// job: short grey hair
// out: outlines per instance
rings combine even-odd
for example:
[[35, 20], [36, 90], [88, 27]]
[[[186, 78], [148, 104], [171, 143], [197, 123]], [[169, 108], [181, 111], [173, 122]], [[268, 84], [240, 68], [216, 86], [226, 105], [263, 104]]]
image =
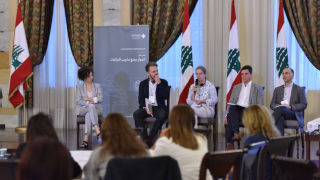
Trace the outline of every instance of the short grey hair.
[[203, 66], [198, 66], [196, 69], [196, 71], [199, 69], [203, 71], [204, 74], [206, 74], [206, 68]]

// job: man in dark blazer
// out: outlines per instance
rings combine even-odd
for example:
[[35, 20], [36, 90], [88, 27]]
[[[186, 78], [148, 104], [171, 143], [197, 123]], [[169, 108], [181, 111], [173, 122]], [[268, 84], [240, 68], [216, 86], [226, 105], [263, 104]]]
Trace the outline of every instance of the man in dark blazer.
[[303, 113], [307, 106], [307, 100], [305, 94], [305, 89], [293, 83], [292, 80], [294, 77], [294, 71], [290, 68], [285, 68], [282, 73], [283, 79], [285, 84], [276, 88], [273, 93], [273, 97], [271, 102], [270, 107], [274, 111], [273, 115], [275, 119], [275, 124], [278, 129], [283, 136], [284, 134], [284, 120], [297, 120], [301, 129], [304, 127], [304, 120]]
[[[169, 99], [169, 89], [168, 82], [164, 79], [159, 79], [157, 64], [153, 62], [149, 62], [146, 66], [145, 69], [148, 75], [148, 78], [140, 82], [138, 99], [139, 103], [139, 109], [135, 111], [133, 115], [135, 122], [135, 127], [143, 129], [142, 134], [142, 138], [150, 147], [154, 138], [158, 132], [168, 115], [167, 105], [165, 104], [165, 100]], [[152, 116], [156, 118], [156, 120], [148, 137], [147, 132], [144, 125], [144, 118]]]
[[248, 107], [255, 104], [259, 104], [264, 105], [264, 99], [263, 90], [262, 86], [252, 82], [252, 67], [248, 65], [242, 67], [241, 72], [242, 83], [238, 84], [234, 86], [232, 92], [228, 105], [227, 110], [228, 112], [226, 117], [227, 125], [227, 130], [226, 134], [227, 140], [226, 149], [228, 150], [233, 149], [233, 140], [240, 140], [239, 131], [239, 122], [241, 122], [242, 115], [244, 110]]

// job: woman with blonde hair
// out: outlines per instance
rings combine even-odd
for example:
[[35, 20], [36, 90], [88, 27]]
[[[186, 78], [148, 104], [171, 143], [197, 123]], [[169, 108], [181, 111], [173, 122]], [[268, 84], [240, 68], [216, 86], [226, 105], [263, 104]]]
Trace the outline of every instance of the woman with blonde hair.
[[265, 140], [270, 138], [279, 136], [280, 134], [278, 130], [274, 125], [274, 120], [271, 114], [267, 108], [265, 106], [261, 105], [252, 105], [244, 111], [242, 119], [242, 121], [244, 125], [248, 130], [250, 135], [246, 140], [243, 146], [247, 146], [253, 143]]
[[202, 159], [204, 155], [208, 150], [206, 137], [193, 131], [195, 120], [195, 114], [193, 110], [190, 106], [184, 105], [176, 105], [171, 111], [169, 116], [170, 128], [164, 129], [161, 133], [160, 137], [150, 151], [151, 156], [162, 156], [167, 155], [177, 160], [179, 165], [182, 177], [183, 180], [195, 180], [199, 178], [199, 174], [200, 166]]
[[146, 149], [146, 145], [139, 139], [135, 131], [131, 127], [128, 123], [125, 117], [119, 113], [110, 113], [105, 119], [102, 124], [101, 131], [101, 135], [102, 141], [101, 145], [96, 148], [92, 153], [88, 162], [84, 167], [85, 178], [91, 180], [104, 179], [105, 174], [107, 165], [110, 159], [114, 157], [141, 157], [150, 155]]

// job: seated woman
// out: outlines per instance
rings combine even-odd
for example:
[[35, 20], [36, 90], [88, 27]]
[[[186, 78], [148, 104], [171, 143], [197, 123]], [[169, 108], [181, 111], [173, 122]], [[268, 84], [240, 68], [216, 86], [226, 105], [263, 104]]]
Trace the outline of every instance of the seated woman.
[[244, 111], [242, 119], [243, 125], [247, 128], [249, 133], [249, 137], [245, 140], [244, 146], [247, 146], [253, 143], [260, 142], [258, 141], [263, 141], [272, 137], [276, 137], [280, 135], [278, 130], [275, 126], [274, 124], [274, 120], [271, 114], [265, 106], [261, 105], [252, 105]]
[[168, 155], [177, 160], [179, 165], [182, 177], [183, 180], [198, 180], [201, 162], [203, 157], [208, 150], [206, 137], [193, 131], [193, 127], [195, 122], [195, 115], [193, 110], [190, 106], [184, 105], [176, 105], [171, 111], [169, 116], [169, 120], [171, 127], [163, 130], [161, 133], [160, 137], [150, 151], [151, 156], [161, 156]]
[[[23, 153], [27, 145], [28, 144], [37, 138], [41, 137], [44, 138], [49, 138], [58, 141], [58, 137], [54, 129], [52, 124], [52, 120], [49, 116], [42, 113], [38, 113], [30, 118], [28, 122], [27, 131], [26, 136], [27, 134], [27, 143], [24, 143], [20, 144], [16, 152], [15, 153], [15, 158], [20, 158], [22, 153]], [[71, 164], [72, 166], [72, 171], [73, 169], [72, 178], [82, 177], [81, 176], [82, 171], [78, 163], [73, 160], [73, 158], [71, 158], [70, 166]]]
[[107, 165], [110, 159], [114, 157], [139, 157], [148, 156], [148, 153], [146, 149], [146, 145], [139, 139], [135, 131], [131, 127], [128, 123], [126, 118], [122, 115], [118, 113], [110, 113], [105, 119], [102, 124], [101, 133], [102, 142], [92, 153], [87, 163], [84, 167], [84, 174], [86, 179], [95, 180], [104, 179]]
[[[248, 130], [249, 136], [244, 143], [244, 147], [248, 147], [250, 144], [266, 140], [271, 138], [280, 136], [280, 132], [278, 130], [275, 126], [273, 117], [267, 108], [263, 105], [252, 105], [245, 110], [242, 117], [242, 121], [244, 125]], [[243, 173], [241, 174], [248, 179], [254, 179], [253, 163], [250, 159], [256, 159], [248, 156], [256, 157], [256, 152], [254, 149], [253, 152], [250, 152], [244, 156], [243, 160], [242, 169]], [[271, 160], [267, 159], [266, 179], [271, 179]]]
[[189, 92], [187, 100], [187, 104], [189, 104], [193, 109], [198, 117], [206, 118], [215, 116], [214, 115], [214, 106], [217, 102], [217, 94], [216, 89], [213, 83], [212, 83], [206, 79], [206, 68], [202, 66], [198, 66], [196, 69], [196, 76], [197, 78], [195, 84], [191, 85], [189, 89]]
[[86, 67], [84, 67], [78, 70], [78, 78], [83, 81], [83, 83], [79, 85], [77, 85], [76, 94], [76, 115], [80, 115], [85, 116], [85, 125], [84, 136], [83, 141], [80, 147], [81, 148], [87, 149], [88, 147], [88, 134], [91, 129], [92, 125], [94, 126], [96, 134], [97, 134], [97, 138], [99, 138], [100, 132], [98, 121], [98, 114], [102, 114], [102, 109], [101, 104], [103, 97], [100, 84], [96, 83], [93, 82], [93, 74], [92, 70]]
[[49, 138], [45, 137], [39, 137], [29, 142], [22, 154], [18, 167], [17, 172], [17, 179], [20, 180], [72, 180], [72, 174], [71, 157], [69, 151], [56, 139]]

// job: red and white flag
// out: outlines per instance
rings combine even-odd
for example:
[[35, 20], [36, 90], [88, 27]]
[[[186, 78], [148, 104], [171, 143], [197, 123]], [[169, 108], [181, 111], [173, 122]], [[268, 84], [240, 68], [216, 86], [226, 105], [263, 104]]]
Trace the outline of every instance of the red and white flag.
[[275, 88], [284, 84], [284, 82], [282, 78], [282, 72], [284, 68], [288, 67], [288, 55], [286, 41], [286, 35], [284, 23], [284, 18], [283, 5], [282, 0], [280, 0], [279, 5], [278, 25], [277, 32], [276, 54], [276, 75]]
[[227, 96], [226, 101], [228, 104], [234, 86], [242, 82], [240, 70], [241, 68], [240, 59], [240, 55], [239, 46], [238, 33], [236, 17], [234, 2], [234, 0], [232, 0], [231, 15], [230, 29], [229, 36], [229, 49], [228, 54], [227, 75]]
[[181, 66], [180, 87], [180, 91], [178, 104], [187, 104], [186, 101], [188, 94], [189, 89], [192, 84], [194, 83], [193, 68], [192, 51], [191, 38], [191, 34], [189, 16], [188, 4], [188, 0], [185, 0], [184, 13], [183, 22], [182, 43], [181, 62]]
[[26, 81], [32, 76], [33, 72], [26, 38], [25, 33], [23, 21], [21, 14], [21, 5], [19, 1], [18, 5], [17, 12], [15, 29], [14, 38], [12, 58], [10, 72], [10, 83], [8, 99], [14, 108], [20, 107], [24, 102], [24, 91], [22, 91], [28, 87]]

